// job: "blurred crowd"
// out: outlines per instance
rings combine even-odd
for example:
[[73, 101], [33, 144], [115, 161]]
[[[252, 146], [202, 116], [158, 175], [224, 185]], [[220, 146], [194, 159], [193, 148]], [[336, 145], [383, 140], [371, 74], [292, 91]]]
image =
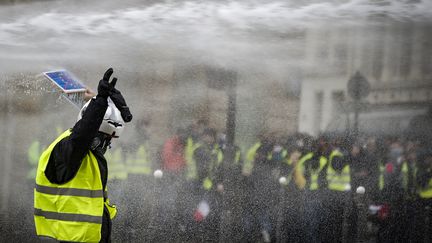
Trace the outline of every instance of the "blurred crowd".
[[[432, 148], [420, 139], [397, 136], [378, 137], [373, 135], [354, 136], [347, 134], [325, 134], [315, 137], [300, 133], [291, 135], [263, 132], [256, 137], [256, 141], [248, 146], [229, 145], [223, 132], [211, 128], [206, 120], [198, 120], [186, 128], [180, 128], [157, 149], [148, 145], [151, 139], [146, 129], [148, 121], [137, 121], [136, 140], [126, 146], [113, 147], [106, 153], [109, 169], [111, 195], [120, 195], [124, 199], [119, 210], [125, 208], [120, 229], [126, 236], [122, 240], [137, 241], [144, 240], [164, 242], [168, 241], [295, 242], [327, 242], [358, 241], [374, 239], [379, 242], [430, 241], [432, 231], [430, 214], [432, 203]], [[29, 162], [39, 157], [33, 143], [29, 150]], [[163, 172], [163, 176], [152, 173], [158, 169]]]

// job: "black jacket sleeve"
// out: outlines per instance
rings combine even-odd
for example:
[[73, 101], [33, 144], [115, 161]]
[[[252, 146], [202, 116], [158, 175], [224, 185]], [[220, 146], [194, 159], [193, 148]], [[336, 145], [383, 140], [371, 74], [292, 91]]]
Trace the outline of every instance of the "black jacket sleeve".
[[82, 160], [90, 148], [93, 138], [96, 136], [108, 106], [107, 98], [97, 96], [96, 98], [91, 101], [80, 120], [75, 125], [72, 129], [72, 134], [58, 143], [54, 148], [52, 152], [46, 169], [45, 174], [51, 183], [61, 184], [65, 183], [74, 177], [80, 166]]

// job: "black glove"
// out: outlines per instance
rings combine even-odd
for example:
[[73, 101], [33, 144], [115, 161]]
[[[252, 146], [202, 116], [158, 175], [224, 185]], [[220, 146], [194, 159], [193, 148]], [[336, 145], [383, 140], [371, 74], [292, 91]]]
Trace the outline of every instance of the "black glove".
[[113, 72], [113, 68], [109, 68], [105, 73], [102, 80], [100, 80], [97, 90], [98, 90], [98, 96], [105, 98], [108, 98], [112, 93], [116, 84], [117, 80], [118, 79], [114, 77], [110, 83], [109, 80]]
[[111, 93], [110, 97], [111, 99], [119, 110], [120, 110], [121, 114], [122, 117], [125, 122], [129, 122], [131, 121], [133, 116], [132, 115], [126, 103], [124, 98], [121, 93], [121, 92], [114, 88]]

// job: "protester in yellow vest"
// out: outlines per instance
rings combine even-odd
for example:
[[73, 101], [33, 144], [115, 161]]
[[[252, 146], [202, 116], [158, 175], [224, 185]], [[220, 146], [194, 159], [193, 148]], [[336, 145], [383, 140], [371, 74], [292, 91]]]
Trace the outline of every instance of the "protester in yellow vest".
[[197, 178], [199, 183], [202, 183], [202, 188], [208, 191], [208, 190], [212, 189], [214, 185], [217, 167], [220, 165], [223, 160], [223, 155], [216, 141], [216, 131], [210, 128], [206, 128], [201, 137], [201, 145], [197, 147], [195, 151], [193, 156], [195, 162], [196, 160]]
[[110, 180], [126, 180], [128, 177], [128, 172], [125, 164], [123, 155], [122, 151], [120, 147], [117, 147], [105, 153], [105, 157], [107, 161], [108, 167], [110, 168], [108, 176], [109, 181]]
[[151, 162], [149, 156], [148, 145], [147, 141], [146, 143], [142, 144], [138, 147], [138, 149], [135, 154], [133, 154], [127, 157], [126, 162], [126, 166], [128, 174], [141, 175], [146, 176], [150, 175], [152, 171], [152, 167]]
[[303, 208], [304, 201], [303, 197], [304, 193], [304, 188], [306, 184], [306, 180], [300, 167], [301, 147], [296, 144], [295, 138], [294, 136], [288, 139], [288, 141], [284, 146], [287, 152], [284, 162], [281, 167], [281, 176], [279, 179], [279, 183], [283, 186], [283, 190], [280, 190], [281, 197], [279, 205], [276, 233], [277, 242], [287, 241], [288, 240], [294, 242], [301, 242], [304, 234], [304, 221]]
[[195, 150], [199, 148], [202, 145], [198, 142], [194, 142], [193, 138], [189, 136], [186, 140], [185, 152], [184, 153], [186, 164], [186, 180], [189, 181], [194, 181], [198, 179], [197, 176], [197, 167], [196, 162], [194, 156]]
[[351, 190], [350, 175], [350, 168], [349, 164], [344, 163], [340, 169], [341, 166], [336, 164], [342, 164], [336, 162], [336, 158], [341, 159], [344, 157], [341, 151], [336, 149], [331, 152], [329, 159], [329, 164], [327, 168], [327, 177], [328, 189], [334, 191], [347, 192]]
[[322, 221], [320, 236], [320, 239], [325, 242], [340, 242], [342, 238], [343, 225], [342, 225], [346, 203], [348, 200], [350, 188], [350, 172], [347, 164], [347, 160], [343, 159], [341, 151], [334, 144], [330, 144], [330, 137], [326, 136], [321, 136], [318, 140], [318, 150], [320, 155], [326, 159], [326, 166], [322, 169], [321, 187], [326, 185], [327, 189], [324, 194], [321, 194], [323, 206], [325, 208], [326, 214]]
[[117, 138], [121, 135], [125, 122], [129, 122], [132, 118], [123, 96], [115, 87], [116, 78], [109, 82], [113, 70], [109, 68], [99, 83], [97, 96], [85, 104], [78, 116], [78, 120], [74, 127], [66, 131], [57, 138], [42, 154], [39, 161], [36, 178], [36, 185], [34, 191], [34, 217], [37, 236], [52, 238], [59, 241], [76, 242], [110, 242], [111, 232], [111, 220], [117, 213], [116, 207], [110, 204], [107, 194], [107, 185], [108, 169], [104, 154], [111, 142], [111, 138]]
[[248, 176], [251, 174], [254, 166], [254, 162], [257, 151], [261, 146], [262, 145], [259, 141], [254, 144], [247, 150], [245, 160], [242, 171], [243, 175]]
[[128, 175], [134, 175], [140, 177], [145, 177], [149, 176], [152, 172], [152, 161], [151, 159], [149, 141], [150, 139], [148, 131], [148, 127], [150, 124], [150, 119], [141, 119], [136, 122], [135, 131], [134, 141], [131, 147], [126, 155], [126, 167]]

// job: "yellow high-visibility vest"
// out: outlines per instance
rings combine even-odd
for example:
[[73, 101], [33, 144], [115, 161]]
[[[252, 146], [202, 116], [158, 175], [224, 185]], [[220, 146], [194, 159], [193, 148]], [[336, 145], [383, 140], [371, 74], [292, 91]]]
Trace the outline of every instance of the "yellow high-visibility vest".
[[240, 150], [236, 150], [234, 160], [234, 164], [237, 165], [239, 164], [241, 158], [241, 154]]
[[39, 161], [34, 192], [34, 217], [37, 236], [48, 237], [61, 241], [84, 242], [99, 242], [101, 238], [102, 219], [105, 205], [108, 210], [112, 219], [117, 213], [115, 206], [110, 205], [103, 187], [99, 168], [97, 160], [90, 150], [83, 159], [79, 168], [75, 176], [69, 181], [63, 184], [57, 184], [51, 183], [45, 175], [45, 170], [53, 149], [57, 143], [71, 134], [71, 130], [67, 130], [56, 139], [42, 154]]
[[36, 141], [33, 141], [29, 147], [28, 152], [28, 160], [31, 165], [35, 165], [37, 166], [39, 158], [40, 158], [41, 152], [41, 146], [39, 141], [35, 140]]
[[427, 186], [423, 188], [418, 188], [417, 190], [420, 197], [424, 199], [428, 199], [432, 198], [432, 178], [428, 180], [430, 181], [429, 182]]
[[[401, 170], [402, 180], [402, 185], [404, 190], [407, 191], [408, 191], [409, 177], [409, 166], [407, 161], [406, 161], [404, 162], [403, 162]], [[417, 168], [414, 166], [413, 165], [411, 174], [412, 173], [413, 179], [415, 182], [415, 177], [417, 172]]]
[[309, 190], [313, 191], [314, 190], [318, 190], [319, 188], [318, 180], [320, 172], [321, 172], [326, 165], [327, 163], [327, 159], [323, 156], [321, 156], [319, 160], [320, 166], [319, 164], [319, 168], [315, 170], [311, 170], [311, 176], [310, 181]]
[[[321, 156], [319, 161], [320, 165], [316, 170], [311, 169], [313, 170], [310, 171], [309, 186], [307, 189], [311, 191], [314, 191], [319, 189], [318, 184], [318, 178], [320, 173], [323, 169], [326, 164], [327, 164], [327, 160], [323, 157]], [[304, 177], [306, 169], [305, 165], [306, 161], [312, 159], [314, 154], [310, 152], [301, 157], [298, 163], [297, 167], [299, 168], [295, 173], [299, 174], [299, 171], [302, 176], [296, 179], [299, 179], [303, 178], [304, 181], [299, 184], [300, 188], [303, 188], [306, 184], [306, 180], [305, 182]]]
[[286, 159], [288, 155], [288, 151], [285, 149], [283, 149], [282, 152], [282, 156], [280, 156], [284, 159]]
[[[302, 168], [303, 163], [304, 165], [304, 159], [303, 162], [300, 162], [300, 158], [298, 162], [297, 162], [296, 166], [294, 166], [289, 174], [285, 176], [287, 180], [286, 181], [283, 185], [288, 185], [293, 179], [298, 189], [304, 189], [304, 188], [306, 184], [306, 180], [303, 173], [304, 172], [304, 168]], [[292, 162], [287, 154], [285, 157], [286, 159], [284, 160], [285, 162], [288, 166], [292, 166], [293, 162]]]
[[121, 148], [117, 147], [117, 148], [109, 150], [107, 150], [104, 156], [105, 156], [109, 170], [108, 179], [109, 180], [117, 179], [118, 180], [126, 180], [128, 175], [126, 167], [123, 161]]
[[339, 174], [335, 169], [334, 171], [332, 164], [334, 156], [335, 157], [341, 157], [343, 156], [341, 152], [337, 150], [334, 150], [330, 155], [329, 160], [329, 164], [327, 170], [327, 175], [328, 187], [330, 190], [337, 191], [350, 191], [351, 189], [350, 165], [345, 165], [341, 172]]
[[126, 160], [126, 166], [128, 175], [129, 174], [133, 174], [150, 175], [152, 170], [150, 161], [148, 155], [147, 150], [147, 146], [143, 143], [138, 149], [136, 153], [128, 156]]
[[186, 179], [189, 180], [197, 180], [197, 171], [196, 162], [194, 158], [194, 154], [196, 149], [197, 149], [202, 145], [198, 143], [194, 143], [193, 138], [189, 137], [186, 142], [185, 151], [185, 155], [184, 153], [186, 165]]
[[203, 181], [202, 185], [205, 190], [210, 190], [213, 186], [214, 174], [214, 170], [218, 167], [219, 167], [223, 160], [223, 154], [218, 145], [216, 144], [211, 152], [214, 157], [215, 155], [216, 159], [215, 161], [211, 161], [208, 170], [208, 175]]
[[383, 166], [380, 162], [379, 171], [380, 169], [379, 182], [379, 190], [383, 190], [385, 185], [385, 178], [384, 180], [385, 169], [384, 164]]
[[256, 142], [246, 153], [246, 155], [245, 162], [244, 162], [242, 170], [244, 174], [251, 174], [254, 166], [254, 162], [257, 150], [261, 147], [261, 143], [260, 142]]
[[[312, 168], [310, 171], [309, 185], [308, 189], [311, 191], [318, 190], [319, 188], [318, 181], [319, 175], [327, 163], [327, 159], [325, 157], [321, 156], [319, 162], [320, 163], [318, 168], [314, 170]], [[298, 161], [302, 173], [304, 177], [305, 174], [305, 164], [308, 160], [312, 159], [314, 155], [313, 152], [309, 152], [300, 158], [299, 163]]]
[[35, 179], [37, 166], [39, 158], [42, 152], [42, 148], [39, 141], [35, 140], [36, 141], [33, 141], [29, 147], [28, 152], [28, 160], [30, 167], [30, 169], [27, 174], [27, 179]]

